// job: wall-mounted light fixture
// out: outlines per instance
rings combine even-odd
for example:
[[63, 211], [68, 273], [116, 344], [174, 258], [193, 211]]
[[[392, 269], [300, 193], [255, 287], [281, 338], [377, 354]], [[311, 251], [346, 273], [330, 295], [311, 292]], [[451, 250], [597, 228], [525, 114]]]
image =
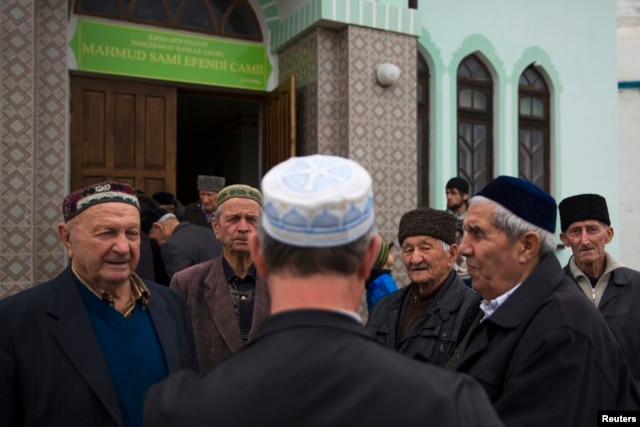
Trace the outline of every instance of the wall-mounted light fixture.
[[392, 85], [398, 80], [400, 75], [400, 71], [399, 67], [393, 64], [389, 63], [382, 63], [377, 68], [377, 79], [380, 85], [387, 87]]

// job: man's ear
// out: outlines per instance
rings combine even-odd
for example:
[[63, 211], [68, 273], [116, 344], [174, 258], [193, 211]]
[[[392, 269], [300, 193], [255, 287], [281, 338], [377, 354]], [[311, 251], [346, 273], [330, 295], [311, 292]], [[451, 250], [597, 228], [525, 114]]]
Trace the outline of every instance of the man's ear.
[[457, 260], [458, 256], [458, 245], [455, 243], [449, 245], [450, 248], [448, 252], [449, 260], [449, 266], [453, 266]]
[[210, 224], [212, 228], [217, 239], [219, 239], [219, 234], [218, 230], [219, 228], [219, 224], [216, 218], [214, 217], [212, 217], [210, 221]]
[[565, 247], [569, 247], [569, 243], [566, 234], [563, 232], [561, 232], [559, 236], [561, 241], [564, 245]]
[[609, 244], [612, 240], [614, 236], [614, 228], [611, 226], [610, 225], [607, 229], [607, 233], [606, 231], [607, 237], [605, 243], [605, 244]]
[[258, 275], [267, 278], [269, 273], [268, 269], [265, 262], [263, 252], [259, 242], [258, 233], [253, 232], [249, 236], [249, 242], [250, 254], [253, 262], [256, 268]]
[[67, 251], [68, 256], [71, 258], [72, 256], [72, 247], [70, 241], [70, 232], [69, 227], [67, 223], [59, 223], [57, 229], [58, 227], [58, 232], [59, 236]]
[[539, 253], [541, 244], [541, 240], [539, 235], [533, 231], [529, 231], [520, 236], [519, 240], [521, 245], [519, 254], [519, 260], [524, 263], [528, 262], [530, 260], [539, 256]]

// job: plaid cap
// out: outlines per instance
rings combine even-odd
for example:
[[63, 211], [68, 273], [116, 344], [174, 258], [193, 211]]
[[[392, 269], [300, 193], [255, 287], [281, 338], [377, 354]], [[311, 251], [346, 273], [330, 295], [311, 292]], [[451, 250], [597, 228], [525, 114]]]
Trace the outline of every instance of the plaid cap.
[[114, 181], [103, 181], [73, 192], [66, 196], [63, 202], [62, 210], [65, 223], [66, 222], [88, 208], [97, 204], [111, 202], [127, 203], [140, 209], [139, 202], [134, 189], [130, 185]]

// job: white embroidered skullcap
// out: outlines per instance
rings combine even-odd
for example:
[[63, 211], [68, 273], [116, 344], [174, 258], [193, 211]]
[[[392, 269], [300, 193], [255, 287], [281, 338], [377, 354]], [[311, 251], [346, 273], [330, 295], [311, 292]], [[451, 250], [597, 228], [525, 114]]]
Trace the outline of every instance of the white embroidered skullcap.
[[347, 244], [360, 238], [372, 228], [375, 220], [371, 177], [367, 171], [356, 162], [342, 157], [323, 155], [312, 155], [303, 157], [293, 157], [277, 165], [266, 173], [262, 181], [263, 211], [261, 218], [261, 224], [265, 232], [277, 241], [300, 247], [333, 247]]

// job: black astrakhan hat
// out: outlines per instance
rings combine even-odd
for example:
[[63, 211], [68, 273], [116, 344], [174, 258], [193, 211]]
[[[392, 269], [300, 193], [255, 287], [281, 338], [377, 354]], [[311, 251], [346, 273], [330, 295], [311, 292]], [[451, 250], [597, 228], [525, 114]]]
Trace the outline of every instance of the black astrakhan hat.
[[401, 217], [398, 234], [398, 240], [401, 245], [406, 237], [422, 235], [430, 236], [450, 245], [456, 242], [456, 219], [454, 215], [448, 212], [431, 208], [422, 207], [407, 212]]
[[605, 198], [596, 194], [582, 194], [571, 196], [564, 199], [560, 202], [559, 207], [561, 227], [562, 233], [573, 223], [577, 221], [592, 220], [597, 220], [602, 222], [609, 226], [611, 224], [607, 204]]

